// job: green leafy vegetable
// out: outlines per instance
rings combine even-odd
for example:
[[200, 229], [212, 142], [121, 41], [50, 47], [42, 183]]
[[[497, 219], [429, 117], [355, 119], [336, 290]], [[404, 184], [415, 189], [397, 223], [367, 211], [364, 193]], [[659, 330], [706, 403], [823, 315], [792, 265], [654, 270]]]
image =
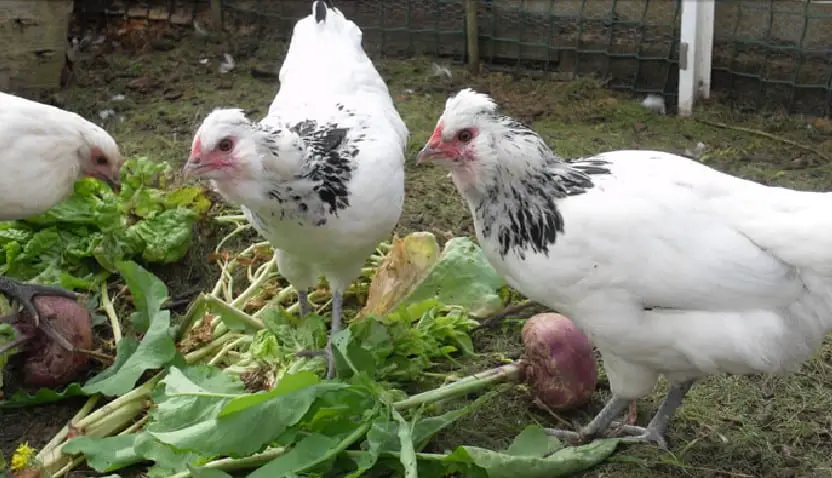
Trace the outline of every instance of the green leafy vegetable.
[[110, 437], [99, 438], [83, 436], [72, 439], [62, 449], [63, 453], [72, 454], [83, 453], [86, 457], [89, 466], [99, 472], [110, 472], [140, 462], [143, 458], [137, 454], [134, 448], [138, 434], [131, 433]]
[[[478, 378], [457, 380], [439, 388], [412, 394], [425, 384], [424, 376], [438, 373], [437, 363], [475, 352], [468, 332], [478, 323], [470, 317], [470, 307], [485, 310], [495, 307], [502, 285], [483, 264], [482, 251], [470, 241], [451, 241], [441, 254], [432, 235], [421, 232], [385, 248], [368, 260], [368, 269], [380, 268], [388, 272], [372, 279], [383, 299], [331, 338], [340, 380], [323, 382], [324, 360], [297, 356], [296, 352], [324, 346], [328, 324], [317, 312], [299, 319], [294, 313], [296, 293], [291, 287], [280, 288], [270, 246], [256, 243], [239, 254], [217, 255], [223, 271], [217, 285], [192, 303], [174, 340], [169, 313], [160, 309], [167, 295], [166, 286], [144, 269], [129, 261], [113, 262], [129, 287], [136, 309], [130, 317], [134, 328], [144, 334], [141, 340], [127, 337], [119, 341], [116, 362], [84, 385], [83, 392], [115, 396], [111, 402], [73, 421], [87, 436], [53, 440], [37, 457], [51, 473], [66, 466], [69, 454], [83, 454], [95, 470], [106, 473], [140, 462], [153, 463], [146, 472], [148, 478], [228, 477], [230, 472], [247, 469], [250, 477], [392, 476], [434, 478], [457, 475], [478, 478], [563, 476], [589, 467], [611, 455], [617, 441], [603, 441], [576, 448], [565, 447], [538, 427], [526, 428], [504, 452], [462, 444], [449, 454], [421, 452], [435, 435], [500, 392], [491, 391], [461, 406], [434, 414], [432, 404], [514, 379], [517, 367]], [[149, 192], [137, 197], [136, 211], [158, 217], [158, 197]], [[413, 279], [409, 282], [390, 281], [396, 267]], [[360, 295], [367, 286], [367, 273], [348, 293]], [[316, 290], [312, 302], [322, 306], [327, 294]], [[137, 386], [142, 375], [152, 370], [156, 375]]]
[[167, 294], [167, 290], [160, 280], [133, 262], [123, 262], [118, 264], [119, 270], [127, 279], [137, 299], [137, 312], [134, 316], [140, 324], [147, 323], [147, 331], [139, 344], [132, 338], [121, 339], [117, 347], [117, 356], [114, 364], [92, 379], [83, 387], [87, 394], [100, 393], [110, 396], [122, 395], [132, 390], [140, 376], [146, 371], [163, 367], [175, 357], [176, 348], [170, 328], [170, 311], [161, 309], [162, 300]]
[[0, 409], [6, 409], [19, 408], [56, 402], [69, 398], [87, 395], [85, 394], [80, 383], [74, 382], [68, 385], [62, 390], [57, 390], [45, 388], [41, 388], [33, 393], [28, 393], [24, 391], [17, 391], [9, 397], [0, 402]]
[[[541, 432], [532, 431], [533, 436], [528, 436], [528, 429], [518, 437], [507, 452], [499, 452], [472, 446], [461, 446], [445, 459], [449, 461], [471, 463], [484, 470], [488, 478], [511, 478], [519, 476], [531, 478], [556, 478], [569, 476], [587, 469], [600, 463], [612, 454], [617, 446], [618, 439], [606, 439], [598, 440], [586, 445], [571, 447], [565, 447]], [[518, 443], [518, 439], [522, 439], [522, 443]], [[548, 450], [544, 453], [539, 453], [543, 450]]]
[[140, 156], [127, 161], [122, 170], [122, 188], [118, 196], [103, 182], [89, 178], [77, 181], [71, 196], [42, 214], [19, 221], [0, 222], [0, 274], [38, 283], [60, 285], [66, 288], [80, 290], [93, 290], [117, 268], [117, 263], [127, 259], [141, 259], [148, 262], [168, 263], [177, 261], [184, 256], [192, 240], [192, 227], [209, 208], [211, 203], [200, 187], [186, 186], [167, 189], [173, 171], [166, 162], [154, 162]]
[[438, 261], [431, 269], [429, 273], [409, 295], [404, 303], [412, 303], [434, 298], [442, 304], [452, 304], [467, 309], [472, 315], [483, 316], [496, 311], [503, 307], [497, 290], [506, 283], [493, 268], [488, 261], [480, 247], [466, 237], [456, 237], [448, 241]]

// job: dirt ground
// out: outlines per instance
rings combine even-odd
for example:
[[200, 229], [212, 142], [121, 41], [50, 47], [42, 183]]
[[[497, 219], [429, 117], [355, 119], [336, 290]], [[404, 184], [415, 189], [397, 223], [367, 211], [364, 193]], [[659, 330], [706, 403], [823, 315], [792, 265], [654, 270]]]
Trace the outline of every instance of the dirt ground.
[[[434, 76], [430, 59], [382, 59], [376, 63], [412, 133], [408, 151], [414, 156], [430, 133], [448, 95], [467, 85], [492, 94], [506, 112], [533, 125], [563, 157], [623, 148], [658, 149], [680, 153], [696, 150], [699, 142], [706, 146], [700, 160], [721, 170], [770, 184], [815, 190], [831, 189], [832, 169], [823, 158], [832, 156], [832, 128], [826, 120], [734, 112], [715, 101], [702, 107], [694, 120], [662, 116], [640, 106], [641, 99], [613, 93], [589, 79], [563, 83], [537, 81], [488, 72], [474, 78], [451, 66], [452, 79]], [[71, 85], [51, 98], [54, 102], [89, 118], [100, 119], [120, 143], [125, 156], [143, 155], [181, 167], [188, 154], [193, 131], [213, 107], [239, 106], [255, 117], [264, 114], [277, 89], [276, 73], [285, 44], [262, 46], [195, 36], [191, 31], [170, 30], [147, 39], [139, 32], [129, 32], [83, 51]], [[785, 379], [764, 379], [760, 377], [714, 377], [695, 386], [670, 428], [671, 453], [642, 446], [622, 447], [612, 460], [584, 475], [590, 477], [650, 478], [677, 477], [832, 477], [832, 341], [826, 347], [797, 374]], [[584, 409], [558, 417], [540, 408], [522, 386], [499, 397], [437, 438], [430, 446], [434, 451], [467, 444], [498, 448], [504, 446], [525, 426], [534, 422], [554, 426], [563, 420], [583, 423], [602, 406], [608, 393], [603, 374], [594, 401]], [[468, 212], [443, 170], [408, 164], [407, 201], [397, 232], [420, 230], [466, 235], [474, 233]], [[34, 447], [43, 445], [81, 405], [77, 400], [22, 410], [0, 411], [0, 449], [8, 457], [18, 442], [26, 440]], [[214, 236], [209, 223], [200, 227], [200, 240], [183, 265], [159, 271], [173, 294], [214, 281], [212, 268], [205, 265], [204, 255]], [[478, 332], [474, 339], [483, 356], [468, 363], [460, 374], [480, 370], [496, 363], [499, 356], [517, 357], [520, 353], [519, 322], [508, 320], [500, 328]], [[655, 409], [662, 389], [639, 403], [639, 420], [646, 422]], [[231, 73], [219, 73], [219, 64], [225, 52], [232, 53], [237, 66]], [[770, 136], [789, 138], [807, 150]], [[721, 127], [714, 122], [747, 130]], [[96, 476], [90, 471], [76, 476]]]

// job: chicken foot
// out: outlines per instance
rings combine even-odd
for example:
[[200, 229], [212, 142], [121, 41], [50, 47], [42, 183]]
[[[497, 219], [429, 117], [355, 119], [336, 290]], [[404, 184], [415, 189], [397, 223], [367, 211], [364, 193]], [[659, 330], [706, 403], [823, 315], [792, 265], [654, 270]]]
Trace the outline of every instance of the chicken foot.
[[630, 400], [619, 397], [613, 396], [591, 422], [577, 432], [567, 430], [551, 429], [545, 430], [551, 435], [567, 441], [585, 442], [599, 436], [616, 436], [620, 433], [625, 435], [621, 440], [626, 443], [652, 443], [663, 449], [668, 448], [665, 436], [670, 419], [682, 403], [684, 397], [693, 385], [693, 381], [672, 384], [654, 416], [646, 427], [622, 424], [613, 420], [629, 406]]
[[18, 332], [18, 336], [6, 343], [0, 344], [0, 355], [4, 354], [4, 353], [13, 348], [24, 343], [33, 337], [30, 335], [26, 335]]
[[[332, 302], [332, 316], [331, 327], [325, 350], [306, 351], [298, 352], [295, 356], [304, 357], [311, 357], [322, 356], [326, 358], [327, 362], [327, 369], [326, 380], [334, 378], [335, 372], [335, 363], [332, 351], [332, 337], [341, 329], [341, 319], [342, 311], [343, 293], [339, 291], [333, 291]], [[308, 300], [308, 296], [306, 292], [302, 293], [299, 292], [299, 304], [301, 316], [303, 316], [311, 310]], [[307, 312], [304, 314], [304, 301], [306, 304]]]
[[[15, 280], [0, 276], [0, 292], [12, 301], [23, 308], [32, 318], [33, 325], [42, 329], [49, 337], [68, 351], [75, 351], [74, 346], [48, 323], [40, 320], [40, 314], [33, 302], [35, 297], [41, 295], [46, 295], [57, 296], [77, 300], [77, 294], [61, 288], [28, 283], [23, 283]], [[16, 314], [12, 314], [0, 318], [0, 321], [9, 322]]]

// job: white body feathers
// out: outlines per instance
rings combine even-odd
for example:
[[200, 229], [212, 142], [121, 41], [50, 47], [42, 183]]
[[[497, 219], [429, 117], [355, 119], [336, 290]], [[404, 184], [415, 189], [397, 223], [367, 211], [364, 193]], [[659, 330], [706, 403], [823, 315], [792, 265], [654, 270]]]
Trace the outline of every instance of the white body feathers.
[[[313, 216], [297, 214], [297, 205], [281, 205], [263, 193], [263, 187], [252, 188], [238, 182], [232, 190], [221, 185], [221, 192], [242, 205], [247, 217], [276, 249], [276, 259], [280, 272], [300, 290], [314, 286], [321, 275], [325, 276], [334, 290], [343, 291], [358, 276], [366, 258], [380, 242], [389, 236], [399, 219], [404, 199], [404, 153], [408, 132], [393, 104], [386, 86], [362, 48], [360, 29], [334, 8], [327, 8], [325, 22], [316, 23], [312, 15], [297, 22], [286, 58], [280, 72], [281, 87], [261, 124], [283, 130], [275, 146], [283, 151], [300, 151], [301, 154], [262, 155], [263, 173], [259, 179], [278, 181], [295, 175], [307, 165], [314, 148], [286, 129], [310, 120], [317, 124], [346, 130], [342, 144], [356, 143], [358, 150], [350, 162], [351, 177], [347, 183], [349, 205], [326, 217], [325, 222], [316, 224]], [[280, 187], [286, 196], [310, 194], [315, 183], [295, 180]], [[311, 213], [325, 206], [315, 203], [304, 203]]]
[[727, 175], [678, 155], [647, 151], [615, 151], [586, 159], [605, 162], [611, 173], [590, 175], [594, 185], [584, 193], [556, 200], [565, 227], [546, 255], [526, 250], [524, 260], [513, 250], [503, 257], [496, 236], [483, 237], [481, 221], [477, 221], [477, 233], [489, 259], [510, 284], [530, 298], [570, 316], [601, 350], [613, 392], [624, 398], [638, 398], [650, 392], [661, 373], [675, 383], [713, 374], [788, 373], [808, 359], [832, 326], [832, 221], [829, 217], [832, 194], [795, 191], [766, 186]]
[[19, 219], [42, 213], [71, 194], [74, 182], [82, 175], [81, 161], [90, 155], [90, 145], [106, 144], [109, 150], [117, 152], [117, 147], [113, 139], [103, 129], [74, 113], [5, 93], [0, 93], [0, 142], [5, 146], [0, 154], [0, 167], [4, 171], [0, 178], [0, 220], [10, 220]]

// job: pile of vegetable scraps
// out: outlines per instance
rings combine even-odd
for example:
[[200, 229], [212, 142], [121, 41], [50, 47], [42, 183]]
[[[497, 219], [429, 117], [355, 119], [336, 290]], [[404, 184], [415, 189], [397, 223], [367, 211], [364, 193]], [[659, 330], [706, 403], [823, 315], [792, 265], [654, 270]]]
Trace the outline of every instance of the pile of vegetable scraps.
[[[277, 275], [270, 245], [261, 242], [234, 253], [219, 248], [213, 256], [222, 271], [214, 288], [194, 301], [179, 327], [172, 327], [170, 312], [161, 308], [168, 294], [163, 282], [132, 261], [118, 261], [117, 268], [132, 293], [136, 309], [128, 319], [139, 335], [120, 339], [115, 363], [82, 385], [76, 383], [62, 392], [48, 390], [11, 396], [2, 406], [18, 406], [82, 394], [90, 397], [79, 412], [47, 445], [25, 460], [25, 468], [59, 477], [85, 462], [99, 473], [111, 473], [137, 463], [148, 463], [147, 477], [229, 477], [245, 469], [248, 477], [346, 476], [465, 477], [560, 477], [584, 470], [609, 457], [618, 441], [603, 440], [579, 447], [567, 447], [535, 425], [526, 428], [506, 450], [490, 450], [463, 444], [442, 454], [424, 452], [433, 435], [477, 408], [511, 383], [475, 375], [432, 388], [424, 378], [437, 375], [437, 364], [475, 353], [469, 334], [480, 316], [500, 310], [503, 281], [488, 264], [478, 246], [466, 238], [453, 238], [441, 248], [432, 234], [421, 232], [384, 244], [368, 260], [361, 279], [348, 290], [348, 302], [358, 305], [348, 327], [332, 337], [339, 379], [322, 381], [325, 365], [321, 358], [298, 358], [294, 352], [324, 346], [326, 339], [325, 313], [331, 299], [325, 286], [311, 294], [317, 312], [298, 320], [296, 291]], [[479, 390], [480, 397], [458, 408], [435, 413], [437, 402]]]
[[[57, 285], [67, 289], [92, 293], [92, 302], [106, 300], [108, 280], [117, 272], [116, 264], [120, 261], [136, 258], [148, 263], [172, 263], [181, 260], [191, 245], [194, 225], [207, 211], [212, 204], [201, 187], [173, 184], [173, 171], [168, 164], [140, 157], [127, 160], [122, 168], [120, 193], [116, 194], [102, 181], [86, 178], [76, 182], [72, 196], [44, 213], [24, 220], [0, 222], [0, 275], [47, 285]], [[56, 343], [39, 329], [34, 329], [25, 311], [16, 314], [9, 323], [0, 324], [0, 345], [16, 346], [0, 354], [0, 371], [14, 353], [21, 366], [14, 370], [20, 373], [17, 381], [25, 385], [60, 387], [86, 372], [93, 343], [93, 317], [81, 304], [69, 298], [44, 295], [34, 299], [43, 321], [47, 322], [81, 352], [73, 353]], [[0, 307], [1, 316], [11, 311], [4, 299]], [[0, 374], [0, 389], [4, 386]]]

